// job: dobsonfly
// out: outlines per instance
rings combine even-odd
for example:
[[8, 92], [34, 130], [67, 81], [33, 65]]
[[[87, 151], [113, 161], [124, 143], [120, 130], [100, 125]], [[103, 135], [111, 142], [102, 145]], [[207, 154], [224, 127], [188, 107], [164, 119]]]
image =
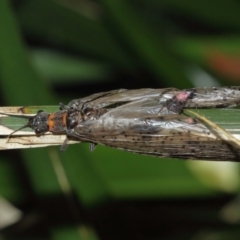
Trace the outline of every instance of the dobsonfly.
[[[66, 134], [66, 138], [60, 150], [66, 150], [68, 139], [72, 139], [82, 142], [89, 142], [92, 151], [97, 144], [104, 145], [136, 153], [161, 157], [166, 157], [186, 159], [227, 160], [238, 161], [240, 154], [240, 148], [235, 147], [225, 140], [218, 137], [203, 123], [197, 118], [193, 118], [181, 113], [184, 108], [213, 108], [233, 106], [240, 104], [240, 87], [219, 87], [217, 88], [196, 88], [183, 90], [179, 90], [171, 88], [167, 89], [148, 89], [130, 90], [122, 89], [94, 94], [87, 97], [71, 101], [67, 106], [60, 103], [60, 111], [50, 114], [40, 110], [34, 117], [28, 117], [28, 123], [23, 128], [29, 126], [38, 134], [43, 134], [48, 131], [55, 133]], [[10, 136], [17, 131], [16, 129]]]

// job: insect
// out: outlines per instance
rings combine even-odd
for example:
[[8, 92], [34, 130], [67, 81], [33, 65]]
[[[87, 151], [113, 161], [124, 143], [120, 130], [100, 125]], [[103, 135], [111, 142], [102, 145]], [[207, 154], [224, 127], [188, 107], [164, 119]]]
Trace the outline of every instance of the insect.
[[240, 104], [240, 87], [223, 87], [221, 88], [198, 88], [183, 90], [179, 90], [171, 88], [167, 89], [148, 89], [130, 90], [122, 89], [99, 93], [91, 95], [85, 98], [74, 100], [67, 105], [60, 104], [60, 111], [53, 113], [48, 113], [40, 110], [35, 116], [29, 117], [28, 122], [23, 128], [27, 126], [31, 127], [37, 134], [43, 134], [49, 131], [55, 134], [66, 134], [66, 139], [61, 147], [61, 150], [66, 150], [68, 139], [78, 140], [80, 142], [89, 142], [92, 151], [98, 143], [104, 145], [132, 152], [160, 157], [167, 157], [187, 159], [234, 160], [238, 159], [240, 155], [240, 149], [233, 146], [223, 139], [216, 137], [207, 126], [197, 119], [182, 114], [183, 108], [209, 108], [234, 106]]

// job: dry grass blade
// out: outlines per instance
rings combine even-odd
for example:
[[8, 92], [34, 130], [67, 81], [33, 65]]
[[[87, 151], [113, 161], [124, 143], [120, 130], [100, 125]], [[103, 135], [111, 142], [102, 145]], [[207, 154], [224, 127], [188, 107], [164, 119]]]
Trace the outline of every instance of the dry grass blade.
[[208, 119], [206, 117], [199, 114], [190, 110], [185, 110], [186, 113], [189, 113], [201, 121], [205, 124], [214, 132], [221, 137], [221, 139], [225, 140], [226, 141], [232, 145], [239, 148], [240, 146], [240, 140], [224, 129]]

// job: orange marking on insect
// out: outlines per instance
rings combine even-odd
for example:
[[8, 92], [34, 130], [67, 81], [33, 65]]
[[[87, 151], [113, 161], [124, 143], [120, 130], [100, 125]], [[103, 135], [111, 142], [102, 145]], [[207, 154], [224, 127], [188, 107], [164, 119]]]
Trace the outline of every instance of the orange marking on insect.
[[54, 129], [56, 122], [56, 117], [55, 113], [51, 113], [48, 118], [48, 123], [49, 131], [52, 132], [54, 131]]
[[67, 127], [67, 112], [63, 114], [62, 117], [62, 121], [65, 127], [66, 125]]
[[66, 127], [67, 122], [66, 118], [67, 120], [67, 112], [58, 112], [54, 113], [51, 113], [48, 117], [48, 127], [50, 132], [59, 132], [63, 131], [62, 128], [65, 127]]

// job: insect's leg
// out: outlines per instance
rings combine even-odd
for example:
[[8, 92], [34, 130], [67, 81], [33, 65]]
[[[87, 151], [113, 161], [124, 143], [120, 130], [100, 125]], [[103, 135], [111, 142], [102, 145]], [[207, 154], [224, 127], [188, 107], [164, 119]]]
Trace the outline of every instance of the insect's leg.
[[67, 136], [63, 143], [61, 147], [60, 146], [60, 151], [65, 151], [68, 146], [68, 142], [69, 140]]
[[96, 143], [90, 143], [89, 148], [91, 152], [94, 151], [97, 145]]
[[59, 103], [60, 109], [61, 110], [68, 110], [68, 106], [66, 106], [61, 102]]

